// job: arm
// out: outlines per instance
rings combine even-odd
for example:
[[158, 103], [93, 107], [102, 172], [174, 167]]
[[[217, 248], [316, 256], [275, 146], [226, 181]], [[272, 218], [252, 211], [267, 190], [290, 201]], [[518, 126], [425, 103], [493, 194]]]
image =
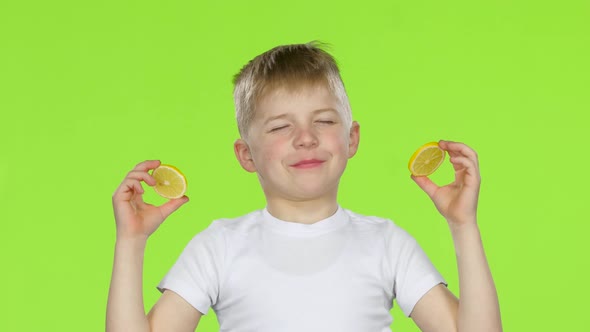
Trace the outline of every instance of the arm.
[[151, 310], [147, 317], [152, 331], [181, 331], [194, 332], [200, 320], [202, 313], [197, 310], [177, 294], [169, 290], [165, 290], [163, 294]]
[[144, 310], [143, 293], [142, 295], [143, 282], [142, 278], [144, 253], [146, 242], [140, 239], [134, 240], [117, 239], [115, 247], [115, 254], [112, 274], [107, 306], [106, 327], [106, 331], [110, 332], [119, 331], [150, 331], [149, 325]]
[[462, 225], [451, 228], [456, 253], [459, 279], [460, 299], [459, 303], [458, 326], [458, 331], [477, 331], [502, 331], [498, 298], [490, 270], [486, 259], [480, 234], [475, 219]]
[[447, 186], [439, 187], [426, 177], [413, 177], [414, 181], [424, 190], [447, 221], [453, 238], [456, 254], [459, 278], [460, 299], [458, 301], [451, 292], [441, 285], [433, 288], [416, 304], [411, 316], [422, 331], [502, 331], [502, 327], [498, 299], [491, 273], [486, 259], [476, 217], [480, 180], [477, 154], [464, 144], [446, 141], [440, 141], [439, 146], [448, 152], [455, 171], [455, 181]]
[[[164, 293], [147, 318], [144, 310], [142, 277], [144, 256], [147, 239], [171, 213], [188, 201], [187, 197], [171, 200], [159, 207], [144, 203], [142, 198], [143, 190], [140, 181], [144, 181], [149, 185], [155, 185], [155, 180], [148, 174], [148, 170], [153, 169], [160, 165], [159, 161], [147, 161], [137, 165], [127, 176], [113, 195], [113, 205], [117, 230], [117, 235], [112, 276], [107, 305], [106, 322], [106, 331], [112, 332], [117, 331], [142, 331], [161, 330], [194, 331], [200, 318], [201, 314], [176, 294], [168, 291]], [[174, 325], [164, 325], [174, 321]]]

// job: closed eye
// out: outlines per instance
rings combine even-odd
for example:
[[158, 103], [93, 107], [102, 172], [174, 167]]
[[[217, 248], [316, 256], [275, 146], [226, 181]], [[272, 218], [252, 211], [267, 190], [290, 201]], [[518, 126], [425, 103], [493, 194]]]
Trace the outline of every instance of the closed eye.
[[316, 121], [316, 122], [324, 124], [334, 124], [335, 122], [336, 121], [328, 120], [320, 120]]
[[284, 125], [284, 126], [277, 127], [270, 129], [269, 133], [270, 132], [273, 132], [278, 131], [282, 129], [284, 129], [288, 127], [288, 125]]

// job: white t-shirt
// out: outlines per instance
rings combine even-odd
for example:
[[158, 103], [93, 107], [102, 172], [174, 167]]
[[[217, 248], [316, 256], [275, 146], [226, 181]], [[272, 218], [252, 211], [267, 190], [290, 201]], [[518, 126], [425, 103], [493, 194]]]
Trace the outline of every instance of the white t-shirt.
[[191, 240], [174, 265], [158, 286], [159, 290], [169, 289], [180, 295], [197, 310], [206, 315], [211, 307], [216, 313], [221, 331], [257, 332], [300, 331], [378, 332], [389, 331], [392, 318], [390, 312], [395, 298], [405, 314], [409, 316], [415, 304], [429, 290], [436, 285], [445, 282], [413, 238], [390, 220], [374, 217], [362, 216], [339, 207], [336, 213], [330, 217], [310, 225], [283, 221], [273, 217], [265, 208], [238, 218], [217, 220]]

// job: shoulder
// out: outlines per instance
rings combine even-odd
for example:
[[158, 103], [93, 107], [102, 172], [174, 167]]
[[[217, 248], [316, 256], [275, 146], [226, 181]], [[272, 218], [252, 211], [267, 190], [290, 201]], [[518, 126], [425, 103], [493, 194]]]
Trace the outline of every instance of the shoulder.
[[261, 211], [253, 211], [253, 212], [234, 218], [222, 218], [214, 220], [204, 229], [195, 234], [188, 242], [184, 249], [184, 254], [191, 256], [224, 256], [229, 247], [233, 247], [243, 243], [244, 234], [248, 234], [259, 223]]
[[232, 232], [236, 233], [248, 232], [259, 225], [260, 221], [263, 217], [262, 210], [256, 210], [241, 216], [230, 218], [222, 218], [214, 220], [207, 229], [207, 231], [212, 232]]
[[360, 214], [347, 209], [342, 209], [350, 219], [353, 226], [360, 228], [373, 229], [386, 228], [393, 224], [392, 220], [376, 216], [366, 215]]
[[374, 245], [380, 245], [385, 252], [389, 260], [398, 260], [404, 257], [410, 257], [420, 248], [418, 243], [414, 237], [404, 229], [390, 219], [377, 216], [371, 216], [359, 214], [348, 210], [344, 211], [349, 215], [351, 222], [351, 231], [355, 237], [362, 237], [374, 241]]
[[255, 225], [261, 219], [262, 215], [262, 210], [256, 210], [241, 216], [229, 218], [221, 218], [213, 220], [204, 230], [199, 233], [218, 233], [226, 231], [236, 231], [247, 230], [251, 227]]
[[204, 229], [198, 233], [192, 238], [191, 243], [196, 242], [220, 240], [228, 236], [239, 234], [249, 233], [253, 228], [257, 227], [262, 216], [262, 210], [256, 210], [241, 216], [230, 218], [222, 218], [214, 220]]
[[368, 215], [364, 215], [345, 209], [344, 210], [349, 217], [351, 222], [351, 226], [357, 231], [376, 231], [381, 233], [386, 238], [408, 239], [412, 238], [409, 233], [390, 219], [377, 216]]

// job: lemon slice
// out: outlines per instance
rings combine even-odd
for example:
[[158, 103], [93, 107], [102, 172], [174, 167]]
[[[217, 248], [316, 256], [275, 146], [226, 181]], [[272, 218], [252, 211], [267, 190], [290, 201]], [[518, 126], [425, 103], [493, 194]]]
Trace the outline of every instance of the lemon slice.
[[435, 172], [445, 159], [446, 152], [444, 150], [440, 149], [437, 142], [430, 142], [422, 146], [414, 153], [410, 159], [408, 166], [411, 173], [415, 176], [427, 176]]
[[161, 164], [160, 166], [153, 170], [151, 175], [156, 181], [156, 185], [153, 187], [157, 194], [165, 198], [174, 199], [182, 197], [186, 191], [187, 183], [185, 176], [175, 167], [170, 165]]

